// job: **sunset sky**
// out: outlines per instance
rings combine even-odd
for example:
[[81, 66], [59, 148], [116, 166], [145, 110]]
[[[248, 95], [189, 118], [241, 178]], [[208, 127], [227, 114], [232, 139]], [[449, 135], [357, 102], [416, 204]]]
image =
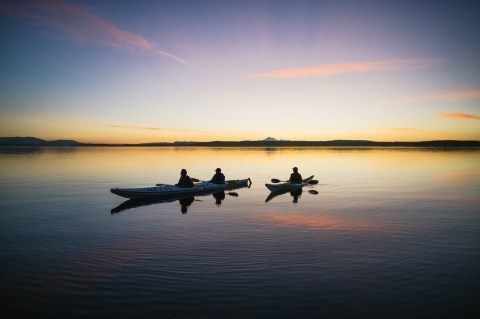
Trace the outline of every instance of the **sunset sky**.
[[0, 6], [1, 58], [0, 87], [0, 136], [33, 136], [45, 139], [74, 139], [81, 142], [119, 143], [228, 140], [258, 140], [270, 136], [278, 139], [303, 140], [364, 139], [380, 141], [403, 141], [447, 139], [480, 140], [480, 1], [433, 0], [399, 1], [112, 1], [47, 0], [43, 1], [2, 1]]

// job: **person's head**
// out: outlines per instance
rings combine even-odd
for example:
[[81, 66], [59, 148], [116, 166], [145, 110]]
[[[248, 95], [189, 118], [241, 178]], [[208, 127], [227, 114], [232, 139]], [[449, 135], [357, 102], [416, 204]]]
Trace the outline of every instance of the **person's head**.
[[293, 171], [296, 172], [298, 171], [298, 168], [297, 167], [293, 167]]
[[183, 176], [187, 175], [187, 173], [186, 169], [182, 169], [181, 171], [181, 175]]
[[220, 173], [222, 171], [220, 170], [222, 169], [219, 168], [215, 169], [216, 174], [217, 173]]

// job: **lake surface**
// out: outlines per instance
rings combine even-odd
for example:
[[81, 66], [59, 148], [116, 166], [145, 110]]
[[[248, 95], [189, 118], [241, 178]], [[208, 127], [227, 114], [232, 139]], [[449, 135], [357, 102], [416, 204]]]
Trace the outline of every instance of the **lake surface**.
[[[480, 150], [457, 150], [402, 148], [141, 148], [62, 147], [56, 148], [0, 147], [0, 276], [2, 317], [177, 318], [478, 318], [480, 289]], [[150, 187], [158, 183], [177, 183], [181, 168], [187, 168], [189, 176], [204, 180], [211, 179], [216, 167], [221, 167], [227, 179], [252, 178], [252, 187], [226, 191], [224, 200], [210, 195], [195, 197], [183, 214], [181, 201], [153, 202], [124, 209], [116, 209], [126, 200], [109, 192], [112, 187]], [[298, 198], [286, 193], [265, 202], [270, 193], [264, 185], [273, 178], [287, 179], [294, 165], [304, 177], [314, 175], [320, 184], [306, 187]]]

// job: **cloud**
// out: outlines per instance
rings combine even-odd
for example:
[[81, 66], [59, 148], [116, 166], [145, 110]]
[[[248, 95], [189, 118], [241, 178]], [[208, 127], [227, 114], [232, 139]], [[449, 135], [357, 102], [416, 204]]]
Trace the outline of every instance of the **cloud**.
[[126, 128], [135, 129], [148, 130], [161, 131], [165, 130], [163, 128], [151, 127], [132, 126], [130, 125], [122, 125], [106, 124], [105, 126], [113, 128]]
[[172, 131], [176, 132], [195, 133], [209, 133], [206, 131], [193, 130], [183, 129], [167, 129], [159, 127], [148, 127], [129, 125], [121, 125], [109, 124], [105, 124], [103, 125], [108, 127], [115, 128], [121, 128], [134, 129], [141, 130], [162, 131]]
[[460, 113], [440, 113], [436, 116], [443, 118], [450, 118], [468, 120], [480, 120], [480, 116], [468, 114]]
[[418, 132], [423, 130], [416, 128], [404, 127], [400, 127], [398, 128], [391, 128], [387, 129], [388, 131], [397, 132], [402, 132], [406, 133], [411, 132]]
[[175, 61], [179, 63], [186, 64], [186, 60], [166, 51], [160, 49], [155, 42], [149, 40], [142, 36], [123, 29], [114, 23], [92, 12], [89, 8], [67, 3], [62, 0], [33, 0], [25, 2], [8, 4], [3, 7], [2, 11], [25, 18], [30, 21], [42, 26], [49, 26], [59, 30], [71, 39], [78, 41], [92, 42], [118, 49], [129, 51], [142, 51], [154, 54]]
[[472, 90], [467, 90], [451, 91], [439, 92], [427, 95], [423, 95], [410, 97], [389, 101], [381, 104], [385, 106], [390, 105], [415, 104], [426, 102], [438, 101], [451, 102], [457, 102], [459, 101], [480, 98], [480, 89], [474, 89]]
[[430, 67], [441, 62], [439, 59], [419, 59], [417, 60], [397, 60], [375, 61], [326, 65], [311, 67], [300, 68], [284, 69], [263, 73], [258, 73], [252, 76], [258, 78], [293, 78], [311, 76], [325, 76], [350, 73], [361, 73], [383, 71], [406, 68]]

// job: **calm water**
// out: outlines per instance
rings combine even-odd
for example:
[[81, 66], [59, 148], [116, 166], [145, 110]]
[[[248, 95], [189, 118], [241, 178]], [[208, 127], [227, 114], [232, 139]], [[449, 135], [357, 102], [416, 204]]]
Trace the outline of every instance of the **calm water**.
[[[2, 318], [19, 316], [143, 318], [478, 318], [480, 289], [480, 150], [307, 148], [251, 149], [225, 148], [2, 148], [0, 152], [0, 274]], [[179, 200], [149, 203], [112, 213], [125, 199], [108, 192], [111, 187], [137, 187], [176, 182], [181, 168], [186, 168], [192, 178], [209, 179], [220, 166], [228, 179], [251, 177], [253, 186], [226, 193], [221, 203], [212, 195], [195, 197], [184, 214]], [[272, 178], [287, 179], [293, 166], [298, 166], [304, 177], [314, 174], [320, 184], [306, 187], [296, 201], [289, 192], [266, 201], [269, 192], [264, 185]]]

